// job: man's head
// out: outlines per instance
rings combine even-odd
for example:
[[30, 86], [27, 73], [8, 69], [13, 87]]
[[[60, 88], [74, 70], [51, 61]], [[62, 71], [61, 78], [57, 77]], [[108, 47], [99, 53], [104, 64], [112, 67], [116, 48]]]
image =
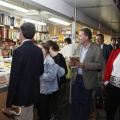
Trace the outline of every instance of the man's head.
[[90, 29], [86, 28], [82, 28], [84, 29], [81, 29], [79, 33], [79, 37], [80, 43], [84, 44], [90, 42], [91, 37], [92, 39], [92, 34]]
[[32, 39], [34, 37], [35, 33], [35, 27], [32, 23], [28, 22], [24, 23], [23, 23], [20, 28], [20, 40], [22, 41], [26, 39]]
[[71, 39], [69, 38], [65, 38], [64, 40], [64, 44], [67, 45], [67, 44], [71, 44]]
[[117, 38], [116, 37], [112, 37], [111, 40], [111, 45], [114, 46], [116, 45], [116, 40]]
[[97, 34], [95, 38], [95, 43], [99, 45], [102, 45], [104, 42], [104, 35], [102, 34]]

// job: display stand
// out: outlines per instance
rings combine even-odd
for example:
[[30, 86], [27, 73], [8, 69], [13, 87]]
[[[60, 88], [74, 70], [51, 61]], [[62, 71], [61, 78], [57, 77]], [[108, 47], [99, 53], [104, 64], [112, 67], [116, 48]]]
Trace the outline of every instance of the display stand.
[[0, 88], [0, 112], [1, 110], [0, 115], [0, 120], [10, 120], [10, 118], [9, 118], [2, 113], [2, 108], [5, 108], [6, 104], [6, 100], [8, 87], [3, 87], [5, 88]]

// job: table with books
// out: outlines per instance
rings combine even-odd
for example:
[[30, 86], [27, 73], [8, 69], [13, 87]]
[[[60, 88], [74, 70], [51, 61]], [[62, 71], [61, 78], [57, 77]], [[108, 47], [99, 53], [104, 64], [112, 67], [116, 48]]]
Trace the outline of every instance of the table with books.
[[9, 58], [5, 59], [1, 62], [0, 63], [0, 89], [5, 87], [8, 86], [10, 74], [11, 64], [11, 59], [10, 58], [8, 59]]
[[[2, 112], [2, 108], [5, 108], [6, 104], [7, 91], [8, 89], [9, 79], [11, 67], [11, 64], [12, 58], [3, 58], [1, 59], [0, 57], [0, 109]], [[0, 120], [9, 120], [9, 118], [8, 118], [1, 112], [0, 113]]]

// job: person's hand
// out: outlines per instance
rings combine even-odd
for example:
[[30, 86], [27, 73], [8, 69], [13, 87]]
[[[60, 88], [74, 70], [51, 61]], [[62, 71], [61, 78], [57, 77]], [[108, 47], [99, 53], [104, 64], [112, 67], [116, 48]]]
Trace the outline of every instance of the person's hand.
[[102, 91], [103, 90], [105, 90], [105, 87], [103, 83], [101, 86]]
[[106, 95], [107, 94], [104, 84], [101, 85], [101, 89], [105, 94]]
[[4, 113], [11, 115], [10, 112], [10, 108], [6, 108], [2, 110]]
[[75, 65], [75, 63], [71, 61], [69, 61], [68, 64], [70, 67]]
[[84, 68], [85, 67], [85, 63], [83, 62], [75, 62], [75, 66], [78, 66], [78, 68]]

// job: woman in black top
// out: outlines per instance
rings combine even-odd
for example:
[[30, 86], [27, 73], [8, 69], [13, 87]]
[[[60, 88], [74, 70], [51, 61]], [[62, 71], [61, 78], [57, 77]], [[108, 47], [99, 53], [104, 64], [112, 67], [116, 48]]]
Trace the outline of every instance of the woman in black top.
[[45, 43], [47, 43], [49, 47], [49, 51], [52, 58], [54, 59], [55, 63], [59, 65], [59, 66], [64, 68], [65, 70], [65, 75], [63, 75], [60, 79], [60, 80], [58, 79], [59, 90], [53, 94], [51, 101], [51, 111], [54, 116], [54, 120], [60, 119], [59, 118], [61, 109], [62, 99], [65, 92], [66, 80], [66, 76], [65, 76], [67, 73], [67, 68], [66, 64], [65, 59], [62, 54], [58, 53], [59, 49], [59, 47], [57, 43], [52, 41], [53, 40], [49, 40]]

